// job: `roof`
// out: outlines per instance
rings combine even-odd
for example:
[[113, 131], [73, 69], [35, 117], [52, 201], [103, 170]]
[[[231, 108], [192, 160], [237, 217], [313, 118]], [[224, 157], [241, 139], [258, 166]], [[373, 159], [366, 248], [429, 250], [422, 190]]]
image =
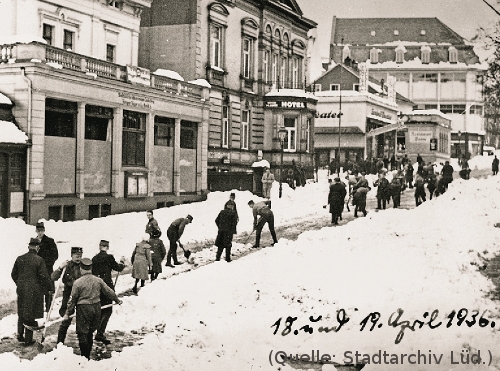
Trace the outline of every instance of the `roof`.
[[13, 122], [0, 120], [0, 143], [26, 144], [28, 140], [28, 136], [16, 126]]
[[[317, 127], [317, 125], [314, 129], [314, 133], [317, 134], [338, 134], [340, 129], [336, 126], [326, 127]], [[346, 127], [341, 127], [340, 133], [343, 134], [364, 134], [364, 132], [357, 126], [344, 126]]]
[[381, 44], [399, 41], [411, 41], [415, 42], [431, 43], [465, 44], [463, 37], [451, 29], [437, 18], [339, 18], [333, 17], [331, 44], [340, 44], [343, 38], [344, 44], [353, 45]]

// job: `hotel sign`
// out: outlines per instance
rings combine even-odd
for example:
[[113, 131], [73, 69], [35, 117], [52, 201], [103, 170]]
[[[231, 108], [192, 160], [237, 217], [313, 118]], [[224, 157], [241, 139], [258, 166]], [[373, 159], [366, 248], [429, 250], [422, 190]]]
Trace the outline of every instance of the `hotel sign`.
[[307, 106], [306, 102], [288, 101], [269, 101], [271, 102], [266, 102], [266, 108], [275, 108], [294, 109], [303, 109], [307, 108]]

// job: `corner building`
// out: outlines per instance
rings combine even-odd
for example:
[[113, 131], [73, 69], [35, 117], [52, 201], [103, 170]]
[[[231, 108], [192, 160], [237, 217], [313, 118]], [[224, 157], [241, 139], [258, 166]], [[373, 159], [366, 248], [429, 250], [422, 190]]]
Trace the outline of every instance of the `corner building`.
[[292, 160], [301, 165], [312, 178], [313, 170], [313, 137], [315, 97], [305, 92], [308, 64], [307, 51], [308, 39], [307, 32], [317, 24], [305, 18], [295, 0], [222, 0], [218, 1], [200, 0], [154, 0], [150, 9], [144, 11], [141, 21], [141, 33], [139, 47], [139, 63], [150, 70], [163, 69], [174, 70], [188, 80], [205, 79], [211, 84], [210, 99], [211, 104], [208, 143], [208, 187], [211, 191], [236, 189], [260, 192], [262, 167], [251, 167], [255, 163], [267, 159], [275, 176], [279, 176], [281, 144], [278, 135], [279, 128], [284, 127], [287, 133], [283, 144], [284, 158], [284, 170], [292, 166]]
[[[3, 40], [0, 70], [0, 91], [15, 103], [12, 111], [19, 127], [29, 138], [29, 145], [24, 159], [26, 184], [21, 215], [31, 224], [41, 218], [67, 221], [100, 217], [112, 214], [149, 209], [200, 200], [206, 196], [206, 161], [209, 111], [209, 87], [184, 82], [137, 67], [138, 37], [141, 11], [151, 3], [145, 0], [129, 1], [70, 1], [56, 0], [50, 3], [43, 1], [26, 1], [27, 8], [15, 8], [15, 1], [1, 3], [6, 16], [13, 24], [3, 23], [4, 35], [18, 34]], [[13, 23], [12, 19], [21, 19], [21, 14], [34, 22]]]

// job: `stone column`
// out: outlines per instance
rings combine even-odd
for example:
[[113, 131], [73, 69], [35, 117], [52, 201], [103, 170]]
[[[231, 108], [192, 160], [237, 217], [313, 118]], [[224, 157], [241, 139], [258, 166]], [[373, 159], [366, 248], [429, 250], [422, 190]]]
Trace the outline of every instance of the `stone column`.
[[146, 120], [146, 127], [145, 150], [145, 165], [148, 170], [148, 196], [153, 198], [153, 175], [154, 159], [153, 161], [154, 153], [154, 113], [148, 113]]
[[75, 192], [80, 199], [84, 199], [85, 188], [84, 184], [85, 176], [85, 153], [84, 149], [85, 145], [85, 103], [81, 102], [78, 105], [78, 109], [76, 131], [76, 168], [75, 181], [76, 185]]
[[111, 195], [116, 198], [124, 197], [124, 180], [123, 175], [121, 170], [122, 166], [122, 136], [123, 114], [123, 110], [121, 107], [114, 110], [114, 116], [112, 126], [112, 165], [111, 178]]
[[174, 158], [173, 181], [173, 190], [176, 197], [180, 196], [180, 141], [181, 125], [181, 121], [180, 117], [175, 119], [174, 142]]

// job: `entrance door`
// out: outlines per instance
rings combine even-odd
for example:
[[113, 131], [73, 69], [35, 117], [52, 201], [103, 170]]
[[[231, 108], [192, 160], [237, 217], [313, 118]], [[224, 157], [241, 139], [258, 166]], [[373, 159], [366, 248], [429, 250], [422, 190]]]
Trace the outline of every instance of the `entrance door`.
[[8, 158], [7, 154], [0, 153], [0, 217], [7, 218], [8, 216], [8, 183], [7, 185], [8, 179]]

